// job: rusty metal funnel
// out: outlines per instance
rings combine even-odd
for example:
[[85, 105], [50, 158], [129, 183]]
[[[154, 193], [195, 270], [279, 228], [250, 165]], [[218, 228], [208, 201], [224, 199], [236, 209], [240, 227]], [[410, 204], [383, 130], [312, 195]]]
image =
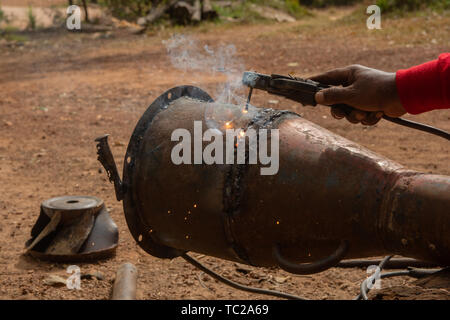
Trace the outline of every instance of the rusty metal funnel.
[[[277, 266], [294, 273], [306, 273], [319, 272], [337, 264], [343, 258], [358, 258], [390, 254], [396, 254], [445, 265], [450, 264], [450, 176], [425, 174], [407, 169], [394, 162], [306, 120], [293, 112], [251, 107], [246, 110], [241, 106], [214, 103], [208, 94], [195, 87], [184, 86], [171, 89], [159, 97], [147, 110], [139, 121], [131, 138], [125, 157], [122, 182], [119, 178], [105, 136], [97, 139], [99, 157], [124, 202], [124, 211], [129, 228], [134, 238], [145, 251], [159, 258], [174, 258], [189, 250], [256, 266]], [[178, 141], [171, 141], [172, 132], [179, 127], [185, 129], [194, 137], [194, 121], [200, 121], [204, 129], [211, 128], [209, 114], [212, 109], [216, 118], [225, 119], [232, 115], [232, 127], [244, 130], [279, 129], [279, 171], [273, 175], [261, 175], [262, 164], [237, 163], [221, 164], [174, 164], [171, 160], [171, 152]], [[208, 145], [209, 141], [202, 141], [202, 150]]]

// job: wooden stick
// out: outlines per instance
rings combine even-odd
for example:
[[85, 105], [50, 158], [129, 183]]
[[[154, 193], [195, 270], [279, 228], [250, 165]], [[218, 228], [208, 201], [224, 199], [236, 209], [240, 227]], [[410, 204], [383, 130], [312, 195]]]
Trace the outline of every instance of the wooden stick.
[[138, 273], [136, 268], [133, 264], [129, 263], [123, 263], [117, 271], [112, 294], [111, 300], [136, 300], [137, 275]]

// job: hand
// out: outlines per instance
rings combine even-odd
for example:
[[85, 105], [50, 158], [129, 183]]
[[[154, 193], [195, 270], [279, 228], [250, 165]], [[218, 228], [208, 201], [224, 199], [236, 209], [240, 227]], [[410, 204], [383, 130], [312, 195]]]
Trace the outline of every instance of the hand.
[[359, 65], [352, 65], [345, 67], [332, 70], [317, 76], [311, 77], [311, 80], [317, 81], [321, 83], [335, 86], [330, 88], [324, 89], [316, 93], [315, 98], [317, 103], [326, 105], [339, 104], [346, 104], [356, 108], [348, 116], [338, 108], [332, 108], [331, 113], [334, 118], [339, 119], [345, 118], [352, 123], [361, 123], [365, 125], [373, 125], [377, 123], [384, 114], [391, 117], [399, 117], [406, 113], [405, 109], [403, 108], [397, 93], [395, 74], [369, 68]]

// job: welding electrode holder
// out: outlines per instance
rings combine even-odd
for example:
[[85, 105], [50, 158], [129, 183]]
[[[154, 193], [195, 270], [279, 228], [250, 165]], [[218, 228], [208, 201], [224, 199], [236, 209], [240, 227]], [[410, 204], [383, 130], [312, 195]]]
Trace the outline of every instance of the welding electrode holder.
[[[300, 103], [306, 106], [316, 106], [315, 94], [319, 91], [332, 86], [324, 84], [308, 79], [304, 79], [296, 77], [275, 74], [269, 75], [248, 71], [243, 73], [242, 83], [250, 88], [251, 93], [254, 89], [258, 89], [266, 91], [271, 94], [282, 96], [286, 98]], [[396, 118], [383, 115], [383, 119], [393, 123], [432, 134], [439, 136], [450, 141], [450, 133], [435, 127], [402, 118]], [[338, 108], [346, 115], [350, 115], [354, 108], [345, 104], [334, 104], [327, 107]], [[250, 101], [250, 93], [247, 106]]]

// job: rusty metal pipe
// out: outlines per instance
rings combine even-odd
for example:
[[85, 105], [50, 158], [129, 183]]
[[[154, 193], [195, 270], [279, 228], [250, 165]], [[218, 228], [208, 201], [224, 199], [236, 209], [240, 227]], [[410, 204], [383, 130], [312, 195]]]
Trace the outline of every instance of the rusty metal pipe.
[[[125, 158], [123, 175], [124, 211], [131, 233], [142, 248], [152, 255], [163, 258], [173, 258], [189, 250], [256, 266], [284, 266], [307, 263], [298, 269], [319, 271], [336, 264], [342, 258], [358, 258], [390, 254], [395, 254], [445, 265], [450, 263], [450, 176], [425, 174], [407, 169], [396, 163], [300, 117], [292, 112], [251, 107], [243, 112], [244, 106], [213, 103], [210, 97], [198, 88], [185, 86], [172, 89], [160, 96], [147, 110], [138, 123], [130, 141]], [[201, 121], [205, 129], [211, 119], [205, 116], [212, 110], [216, 119], [226, 119], [232, 116], [234, 128], [279, 129], [279, 172], [274, 175], [261, 175], [261, 165], [246, 164], [176, 165], [171, 161], [171, 150], [177, 142], [171, 142], [171, 133], [178, 128], [185, 128], [193, 135], [193, 120]], [[316, 263], [317, 269], [311, 268], [308, 263]], [[202, 151], [208, 143], [204, 141]]]

